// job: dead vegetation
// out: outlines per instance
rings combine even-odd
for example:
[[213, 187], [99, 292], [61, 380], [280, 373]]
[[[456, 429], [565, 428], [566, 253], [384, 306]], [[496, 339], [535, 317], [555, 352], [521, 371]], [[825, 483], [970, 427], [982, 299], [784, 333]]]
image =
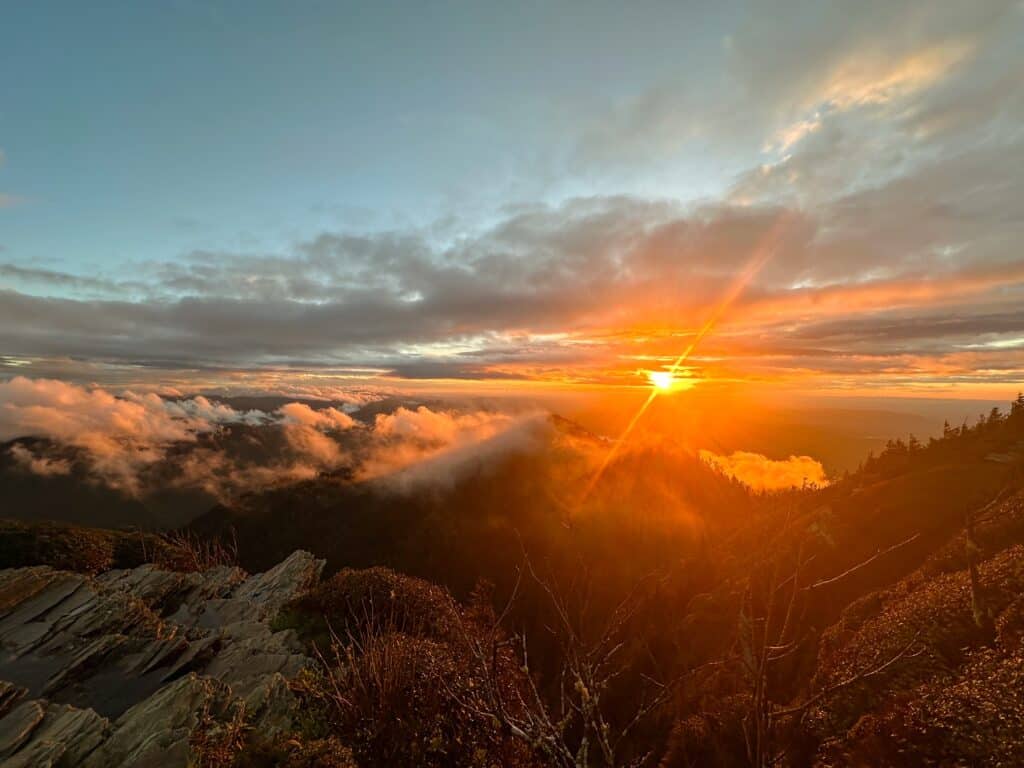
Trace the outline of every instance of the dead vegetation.
[[115, 569], [133, 568], [146, 563], [153, 563], [164, 569], [183, 572], [206, 570], [213, 567], [238, 565], [238, 550], [232, 538], [227, 541], [204, 539], [188, 531], [172, 531], [160, 533], [99, 529], [49, 522], [28, 523], [23, 521], [0, 519], [0, 567], [21, 567], [47, 565], [57, 569], [93, 574]]

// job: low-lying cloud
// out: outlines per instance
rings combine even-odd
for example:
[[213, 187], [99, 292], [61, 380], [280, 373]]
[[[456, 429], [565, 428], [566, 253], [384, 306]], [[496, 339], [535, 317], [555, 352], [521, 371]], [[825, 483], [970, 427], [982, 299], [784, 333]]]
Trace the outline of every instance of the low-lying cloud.
[[16, 462], [32, 474], [43, 476], [66, 475], [70, 474], [72, 470], [71, 462], [65, 459], [38, 456], [23, 445], [15, 444], [9, 448], [9, 452]]
[[115, 394], [103, 388], [89, 388], [55, 380], [35, 380], [21, 377], [0, 383], [0, 440], [43, 437], [49, 444], [12, 444], [7, 450], [17, 466], [38, 476], [69, 475], [75, 462], [83, 462], [95, 480], [137, 497], [164, 487], [201, 489], [220, 499], [276, 484], [311, 479], [325, 472], [343, 471], [356, 479], [401, 484], [451, 480], [463, 462], [523, 444], [538, 414], [516, 415], [494, 411], [460, 411], [402, 407], [377, 415], [372, 423], [364, 423], [334, 406], [315, 407], [303, 402], [289, 402], [272, 411], [243, 410], [203, 397], [168, 399], [152, 393], [141, 394], [130, 391]]
[[540, 414], [515, 415], [501, 412], [481, 411], [466, 413], [434, 410], [421, 406], [413, 410], [401, 406], [390, 414], [378, 414], [372, 428], [372, 447], [360, 467], [359, 476], [364, 479], [387, 478], [402, 485], [427, 480], [451, 480], [459, 465], [473, 458], [480, 459], [529, 443], [531, 433], [540, 420]]
[[[101, 388], [86, 388], [56, 380], [35, 380], [19, 377], [0, 383], [0, 441], [26, 436], [45, 438], [84, 451], [96, 473], [111, 485], [136, 494], [139, 470], [163, 458], [165, 450], [172, 444], [195, 442], [198, 435], [210, 432], [227, 422], [250, 423], [261, 418], [256, 412], [243, 413], [200, 396], [187, 400], [167, 400], [153, 393], [140, 394], [129, 391], [117, 396]], [[43, 457], [30, 458], [22, 454], [16, 456], [20, 463], [39, 474], [57, 474], [64, 465]]]
[[756, 491], [778, 491], [801, 487], [807, 484], [822, 486], [829, 484], [827, 475], [821, 463], [810, 456], [791, 456], [784, 460], [774, 460], [758, 453], [743, 451], [736, 451], [727, 455], [720, 455], [706, 449], [700, 449], [700, 458], [723, 473], [743, 483]]
[[281, 415], [284, 434], [292, 449], [298, 453], [311, 459], [318, 468], [327, 469], [335, 467], [342, 463], [345, 455], [337, 441], [331, 438], [329, 433], [347, 430], [355, 426], [356, 422], [351, 416], [333, 407], [314, 409], [305, 403], [293, 402], [282, 406], [277, 413]]

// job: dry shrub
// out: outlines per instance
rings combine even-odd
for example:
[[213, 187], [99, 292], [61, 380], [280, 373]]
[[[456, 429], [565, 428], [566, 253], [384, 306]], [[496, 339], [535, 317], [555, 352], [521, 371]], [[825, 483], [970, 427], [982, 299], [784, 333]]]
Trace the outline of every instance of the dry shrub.
[[243, 748], [248, 730], [246, 711], [243, 703], [230, 700], [230, 688], [215, 680], [204, 678], [203, 683], [209, 692], [198, 715], [198, 721], [189, 738], [191, 755], [190, 764], [196, 768], [230, 768], [236, 756]]
[[913, 765], [1006, 766], [1024, 764], [1024, 657], [1017, 653], [1004, 655], [995, 650], [986, 649], [974, 653], [951, 684], [933, 682], [907, 692], [882, 713], [862, 717], [843, 739], [826, 745], [819, 756], [820, 766], [869, 766], [892, 765]]
[[249, 743], [236, 755], [231, 768], [279, 768], [284, 765], [290, 768], [357, 768], [350, 750], [334, 737], [320, 738], [305, 738], [298, 734], [294, 734], [269, 741], [257, 740]]
[[1020, 651], [1024, 642], [1024, 596], [1018, 596], [996, 619], [995, 626], [999, 645], [1004, 651], [1013, 652]]
[[162, 544], [157, 535], [104, 530], [47, 522], [30, 523], [4, 519], [0, 524], [0, 567], [20, 567], [47, 565], [57, 569], [93, 574], [116, 568], [134, 567], [146, 562], [145, 551], [158, 549]]
[[233, 542], [225, 543], [218, 540], [205, 540], [188, 531], [177, 531], [159, 534], [139, 531], [118, 531], [47, 522], [29, 523], [11, 520], [0, 520], [0, 567], [20, 567], [48, 565], [56, 569], [95, 574], [117, 568], [133, 568], [146, 563], [153, 563], [164, 569], [182, 572], [200, 571], [219, 566], [237, 564], [237, 549]]
[[363, 570], [343, 569], [288, 606], [284, 613], [307, 639], [326, 649], [331, 645], [331, 631], [343, 639], [366, 635], [378, 631], [399, 632], [412, 636], [448, 641], [455, 637], [461, 620], [459, 608], [447, 590], [425, 581], [400, 574], [382, 566]]
[[661, 763], [661, 768], [726, 768], [746, 765], [748, 760], [743, 731], [743, 721], [749, 712], [751, 704], [749, 695], [739, 694], [722, 698], [714, 702], [705, 702], [703, 710], [678, 722], [672, 732], [666, 753]]
[[335, 737], [312, 736], [300, 733], [293, 733], [266, 739], [250, 723], [243, 701], [231, 699], [230, 690], [225, 684], [211, 679], [202, 679], [210, 692], [197, 715], [197, 723], [189, 738], [190, 754], [189, 768], [274, 768], [282, 765], [291, 768], [356, 768], [351, 751]]
[[[859, 616], [849, 624], [841, 622], [823, 635], [816, 685], [824, 688], [892, 653], [918, 636], [925, 651], [893, 667], [885, 676], [848, 688], [829, 702], [828, 711], [818, 711], [818, 726], [832, 734], [846, 730], [861, 716], [883, 705], [888, 698], [927, 682], [949, 682], [955, 678], [957, 667], [965, 661], [967, 651], [993, 641], [976, 623], [968, 574], [962, 571], [924, 580], [917, 574], [884, 593], [872, 616]], [[997, 615], [1011, 605], [1024, 588], [1024, 546], [1015, 545], [992, 557], [980, 566], [979, 571], [986, 609]]]
[[160, 535], [160, 545], [155, 548], [151, 555], [151, 561], [163, 569], [182, 572], [205, 571], [216, 567], [237, 565], [238, 561], [237, 545], [233, 541], [226, 543], [218, 539], [203, 539], [188, 530], [166, 532]]
[[[474, 615], [482, 612], [477, 608], [464, 613], [445, 590], [420, 580], [396, 574], [382, 567], [359, 571], [344, 570], [290, 607], [291, 613], [320, 611], [326, 626], [328, 645], [313, 639], [321, 664], [301, 677], [296, 686], [318, 725], [350, 747], [359, 766], [527, 766], [535, 765], [529, 746], [509, 736], [493, 718], [483, 717], [471, 706], [485, 682], [469, 649], [469, 638], [479, 630]], [[494, 661], [501, 673], [488, 676], [487, 684], [514, 685], [518, 669], [508, 651], [496, 648]]]
[[[1016, 544], [1024, 543], [1024, 491], [1013, 495], [979, 514], [975, 524], [974, 539], [983, 557], [990, 557]], [[967, 556], [966, 537], [964, 532], [960, 532], [926, 560], [921, 570], [924, 575], [930, 577], [962, 570], [967, 567]]]
[[393, 631], [374, 630], [347, 642], [335, 641], [319, 669], [306, 673], [298, 683], [299, 692], [343, 743], [349, 744], [360, 766], [533, 766], [527, 746], [510, 738], [493, 720], [475, 716], [471, 709], [461, 704], [471, 699], [482, 681], [476, 678], [470, 661], [456, 645]]

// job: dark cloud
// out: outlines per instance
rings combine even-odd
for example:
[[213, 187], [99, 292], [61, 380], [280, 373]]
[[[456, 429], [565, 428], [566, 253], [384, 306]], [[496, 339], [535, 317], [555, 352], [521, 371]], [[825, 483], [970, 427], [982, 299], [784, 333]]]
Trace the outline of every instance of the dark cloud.
[[[761, 344], [784, 340], [841, 343], [896, 335], [893, 319], [882, 314], [890, 306], [904, 306], [902, 341], [966, 334], [945, 323], [925, 332], [935, 303], [991, 301], [1024, 281], [1024, 263], [1017, 259], [1013, 242], [1015, 197], [1002, 200], [996, 189], [1016, 189], [1003, 171], [976, 158], [951, 169], [932, 169], [839, 199], [816, 214], [769, 205], [708, 204], [693, 208], [621, 197], [577, 200], [558, 207], [538, 206], [517, 210], [488, 230], [441, 247], [415, 235], [352, 236], [327, 232], [279, 256], [197, 253], [182, 263], [158, 265], [147, 287], [147, 300], [58, 298], [0, 291], [0, 343], [10, 355], [64, 356], [166, 366], [243, 367], [248, 365], [363, 366], [410, 378], [501, 378], [521, 365], [568, 366], [608, 351], [607, 332], [625, 327], [692, 327], [702, 322], [757, 250], [768, 242], [774, 254], [743, 294], [732, 321], [741, 332], [745, 312], [758, 321]], [[973, 333], [1010, 332], [1006, 316], [971, 312]], [[963, 177], [956, 170], [974, 169], [981, 179], [967, 196], [953, 193]], [[85, 281], [84, 291], [102, 288], [101, 281]], [[46, 278], [60, 283], [60, 273], [44, 272]], [[70, 274], [64, 286], [78, 287]]]
[[[103, 294], [120, 294], [143, 290], [147, 287], [140, 282], [120, 282], [96, 277], [75, 275], [62, 272], [34, 267], [25, 267], [12, 264], [0, 264], [0, 277], [13, 283], [72, 289], [85, 292]], [[4, 248], [0, 247], [0, 253]]]
[[473, 380], [494, 379], [515, 379], [520, 377], [515, 374], [498, 370], [492, 370], [483, 366], [454, 361], [427, 361], [405, 363], [394, 367], [387, 371], [388, 375], [399, 378], [432, 380], [433, 379]]
[[[190, 361], [316, 358], [368, 360], [386, 366], [400, 353], [400, 345], [446, 343], [515, 331], [554, 332], [601, 324], [642, 295], [645, 301], [665, 305], [698, 307], [705, 300], [693, 293], [696, 288], [720, 289], [749, 249], [783, 212], [769, 209], [719, 209], [672, 216], [670, 207], [626, 199], [580, 201], [515, 215], [477, 237], [443, 249], [428, 249], [422, 240], [384, 235], [379, 240], [326, 234], [298, 246], [293, 257], [200, 256], [184, 265], [167, 265], [150, 288], [163, 298], [143, 302], [112, 299], [90, 301], [36, 296], [10, 291], [0, 293], [1, 340], [11, 352], [140, 358]], [[192, 293], [176, 297], [186, 286]]]
[[948, 349], [951, 340], [977, 340], [987, 335], [1010, 334], [1024, 334], [1024, 309], [996, 313], [956, 314], [929, 312], [913, 315], [894, 313], [881, 313], [868, 317], [858, 317], [808, 325], [800, 329], [793, 336], [818, 342], [826, 341], [877, 345], [878, 341], [893, 342], [903, 342], [927, 339], [935, 340]]

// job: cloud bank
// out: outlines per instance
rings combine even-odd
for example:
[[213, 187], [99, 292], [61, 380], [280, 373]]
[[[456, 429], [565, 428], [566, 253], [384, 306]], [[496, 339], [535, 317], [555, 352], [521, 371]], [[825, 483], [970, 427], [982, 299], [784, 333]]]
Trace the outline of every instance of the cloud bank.
[[[325, 472], [343, 471], [355, 479], [398, 484], [405, 488], [421, 482], [449, 482], [463, 463], [523, 445], [539, 420], [537, 415], [479, 411], [466, 412], [400, 407], [389, 413], [379, 413], [370, 425], [330, 405], [316, 408], [305, 402], [289, 402], [272, 411], [239, 410], [201, 396], [176, 400], [128, 391], [116, 394], [99, 387], [88, 388], [56, 380], [36, 380], [20, 377], [0, 384], [0, 441], [31, 437], [48, 439], [55, 446], [14, 443], [7, 448], [18, 467], [42, 476], [70, 474], [75, 457], [84, 461], [95, 480], [139, 497], [162, 487], [199, 488], [221, 499], [280, 483], [312, 479]], [[67, 446], [78, 451], [69, 457]]]
[[[153, 393], [141, 394], [130, 392], [117, 396], [101, 388], [88, 389], [56, 380], [33, 380], [18, 376], [10, 381], [0, 381], [0, 441], [28, 436], [45, 438], [80, 449], [87, 455], [96, 473], [112, 485], [133, 493], [138, 491], [137, 476], [140, 469], [161, 459], [170, 444], [195, 442], [199, 434], [211, 432], [227, 422], [250, 423], [259, 419], [260, 414], [240, 412], [202, 397], [178, 401], [166, 400]], [[44, 458], [28, 458], [23, 450], [15, 456], [32, 471], [44, 474], [58, 473], [67, 464]]]

